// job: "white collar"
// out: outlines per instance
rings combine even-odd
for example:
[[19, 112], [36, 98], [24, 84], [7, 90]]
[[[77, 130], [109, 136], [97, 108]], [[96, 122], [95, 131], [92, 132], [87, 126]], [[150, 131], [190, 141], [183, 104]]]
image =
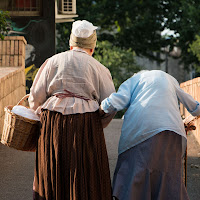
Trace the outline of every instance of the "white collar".
[[74, 49], [71, 50], [74, 51], [85, 53], [89, 55], [85, 50], [78, 48]]

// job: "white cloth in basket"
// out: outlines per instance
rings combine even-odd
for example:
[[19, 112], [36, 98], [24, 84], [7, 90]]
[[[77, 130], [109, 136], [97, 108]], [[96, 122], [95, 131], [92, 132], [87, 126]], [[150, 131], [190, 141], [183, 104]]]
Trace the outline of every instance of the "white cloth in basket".
[[13, 107], [11, 111], [12, 112], [15, 114], [19, 115], [26, 118], [38, 121], [40, 121], [40, 118], [30, 109], [20, 105], [17, 105]]

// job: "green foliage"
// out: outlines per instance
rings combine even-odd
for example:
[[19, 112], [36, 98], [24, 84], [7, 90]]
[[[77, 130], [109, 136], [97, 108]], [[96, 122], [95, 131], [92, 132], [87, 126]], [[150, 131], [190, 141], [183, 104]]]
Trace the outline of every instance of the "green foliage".
[[[116, 46], [129, 49], [130, 47], [135, 51], [136, 55], [139, 55], [147, 57], [151, 59], [158, 60], [151, 52], [161, 52], [163, 47], [170, 46], [170, 50], [172, 50], [174, 46], [181, 47], [182, 53], [180, 57], [186, 68], [188, 68], [190, 64], [194, 62], [194, 57], [192, 53], [188, 53], [189, 44], [195, 39], [195, 35], [200, 33], [200, 5], [199, 0], [181, 0], [177, 1], [171, 0], [122, 0], [124, 1], [118, 0], [113, 1], [107, 0], [96, 0], [92, 1], [88, 0], [79, 0], [77, 4], [77, 10], [79, 17], [78, 19], [86, 19], [100, 27], [98, 31], [99, 41], [106, 40], [111, 42]], [[161, 36], [161, 32], [166, 29], [173, 30], [175, 33], [166, 37]]]
[[69, 41], [71, 30], [71, 25], [73, 24], [69, 23], [57, 23], [56, 26], [57, 35], [56, 40], [57, 38], [56, 52], [59, 53], [64, 51], [69, 50]]
[[193, 44], [190, 44], [190, 47], [189, 52], [192, 52], [198, 59], [200, 62], [200, 36], [198, 35], [196, 35], [196, 40], [191, 43]]
[[176, 7], [175, 11], [176, 15], [175, 16], [175, 20], [170, 19], [170, 23], [166, 24], [170, 27], [171, 30], [175, 30], [179, 35], [176, 40], [174, 44], [175, 45], [180, 48], [182, 52], [181, 55], [181, 59], [184, 64], [186, 69], [189, 69], [190, 66], [195, 64], [198, 61], [192, 52], [187, 52], [190, 47], [189, 45], [195, 40], [195, 36], [200, 34], [200, 7], [199, 0], [182, 0], [178, 2], [175, 2]]
[[7, 23], [6, 19], [9, 17], [8, 12], [3, 12], [5, 11], [0, 10], [0, 39], [2, 39], [3, 41], [4, 37], [4, 33], [8, 32], [7, 31]]
[[132, 75], [140, 70], [140, 68], [135, 62], [135, 54], [132, 49], [123, 49], [119, 47], [114, 46], [113, 44], [108, 41], [103, 41], [101, 42], [97, 42], [97, 45], [94, 56], [96, 59], [110, 70], [113, 80], [116, 89], [118, 89], [118, 88], [122, 82], [131, 77]]
[[196, 70], [196, 72], [200, 73], [200, 36], [198, 35], [196, 35], [196, 40], [192, 42], [193, 43], [189, 45], [190, 49], [189, 47], [188, 52], [192, 52], [193, 54], [194, 55], [195, 55], [198, 60], [198, 62], [197, 60], [194, 64], [194, 66]]

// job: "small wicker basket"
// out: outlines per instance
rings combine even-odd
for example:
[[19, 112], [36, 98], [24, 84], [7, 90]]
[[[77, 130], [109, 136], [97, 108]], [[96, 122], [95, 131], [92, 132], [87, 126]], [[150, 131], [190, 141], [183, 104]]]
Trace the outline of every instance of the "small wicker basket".
[[[39, 121], [34, 120], [23, 117], [12, 112], [11, 111], [14, 106], [11, 106], [11, 105], [4, 108], [5, 114], [4, 122], [3, 131], [1, 139], [1, 143], [9, 147], [11, 147], [18, 150], [27, 151], [35, 151], [39, 134]], [[17, 105], [22, 105], [22, 103], [29, 97], [29, 93], [28, 95], [26, 95], [19, 101]]]

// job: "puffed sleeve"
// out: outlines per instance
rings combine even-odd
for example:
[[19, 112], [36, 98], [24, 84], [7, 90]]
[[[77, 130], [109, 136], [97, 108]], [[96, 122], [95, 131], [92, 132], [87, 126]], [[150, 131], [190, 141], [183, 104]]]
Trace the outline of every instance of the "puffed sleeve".
[[[100, 92], [100, 103], [111, 94], [116, 91], [113, 82], [112, 77], [109, 70], [106, 68], [102, 68], [105, 69], [101, 71], [100, 82], [99, 86]], [[101, 120], [103, 128], [107, 127], [108, 125], [114, 117], [116, 113], [116, 111], [112, 111], [114, 112], [106, 113], [100, 112]]]
[[36, 110], [38, 107], [39, 106], [45, 102], [47, 98], [47, 84], [48, 70], [48, 66], [50, 63], [48, 59], [42, 64], [42, 65], [39, 69], [36, 75], [31, 88], [30, 91], [30, 95], [28, 101], [29, 101], [29, 105], [31, 109]]
[[104, 69], [101, 73], [100, 84], [100, 102], [101, 102], [111, 94], [116, 91], [113, 83], [112, 77], [109, 70], [107, 68], [105, 71]]

